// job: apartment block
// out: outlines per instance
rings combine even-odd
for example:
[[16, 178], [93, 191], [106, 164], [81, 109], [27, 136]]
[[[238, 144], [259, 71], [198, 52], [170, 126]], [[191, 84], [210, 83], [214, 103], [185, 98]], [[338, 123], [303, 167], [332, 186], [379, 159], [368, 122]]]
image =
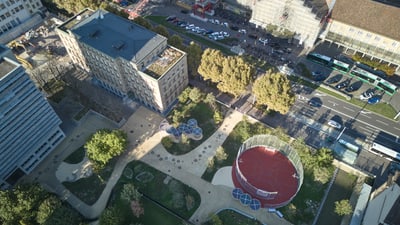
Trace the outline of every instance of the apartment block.
[[327, 23], [326, 31], [321, 35], [321, 39], [335, 44], [345, 49], [349, 54], [360, 53], [365, 56], [377, 59], [383, 62], [397, 66], [397, 70], [399, 70], [400, 60], [400, 7], [382, 3], [377, 1], [367, 0], [336, 0], [336, 2]]
[[0, 43], [4, 44], [16, 38], [42, 21], [42, 16], [39, 14], [45, 10], [40, 0], [0, 0]]
[[59, 127], [62, 122], [42, 94], [36, 87], [23, 68], [15, 59], [9, 49], [0, 44], [0, 189], [5, 189], [10, 187], [16, 183], [21, 177], [28, 174], [63, 140], [65, 136], [63, 132]]
[[174, 104], [179, 94], [185, 89], [188, 84], [187, 59], [186, 53], [167, 44], [167, 38], [123, 18], [103, 10], [94, 11], [89, 9], [85, 9], [59, 26], [57, 31], [72, 61], [91, 74], [95, 82], [109, 91], [124, 99], [132, 99], [141, 103], [151, 109], [160, 113], [168, 112]]

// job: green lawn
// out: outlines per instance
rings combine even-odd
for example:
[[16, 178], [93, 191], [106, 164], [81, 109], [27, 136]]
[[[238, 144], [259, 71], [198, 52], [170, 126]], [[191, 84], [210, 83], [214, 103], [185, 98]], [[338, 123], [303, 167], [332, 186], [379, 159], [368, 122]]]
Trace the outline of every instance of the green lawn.
[[[222, 211], [217, 214], [220, 219], [221, 219], [222, 223], [221, 225], [262, 225], [262, 223], [257, 220], [250, 218], [230, 209], [227, 209]], [[213, 225], [213, 224], [210, 220], [203, 225]]]
[[[133, 177], [129, 178], [125, 176], [122, 176], [114, 189], [114, 193], [116, 193], [116, 202], [118, 202], [119, 197], [119, 193], [123, 185], [127, 183], [133, 183], [140, 192], [154, 200], [183, 218], [189, 219], [198, 207], [200, 204], [200, 195], [193, 189], [179, 181], [165, 174], [146, 164], [139, 161], [134, 161], [129, 163], [125, 169], [133, 171]], [[143, 172], [151, 174], [154, 177], [148, 182], [142, 182], [135, 178], [140, 174], [143, 174]], [[130, 212], [124, 216], [130, 217]], [[156, 225], [160, 223], [152, 223]]]
[[140, 201], [144, 209], [144, 214], [138, 218], [133, 215], [130, 208], [129, 204], [119, 199], [115, 203], [119, 209], [120, 215], [124, 217], [124, 224], [129, 224], [140, 223], [144, 225], [156, 225], [160, 224], [165, 225], [178, 225], [183, 224], [183, 221], [179, 218], [153, 202], [143, 196]]
[[85, 154], [85, 150], [83, 146], [80, 147], [80, 148], [76, 150], [72, 153], [65, 159], [64, 158], [64, 162], [71, 164], [76, 164], [81, 162], [84, 158]]
[[340, 169], [339, 172], [332, 186], [322, 210], [317, 222], [317, 225], [336, 225], [341, 223], [342, 217], [337, 215], [334, 211], [335, 205], [335, 201], [339, 201], [345, 199], [350, 199], [354, 187], [357, 179], [357, 177], [353, 175], [347, 173]]
[[[94, 204], [100, 196], [108, 180], [112, 173], [114, 166], [118, 159], [118, 157], [111, 160], [103, 170], [98, 174], [94, 173], [89, 177], [80, 179], [74, 182], [63, 182], [62, 184], [77, 197], [87, 204], [90, 205]], [[78, 155], [79, 153], [74, 152], [72, 155], [74, 154]], [[81, 148], [75, 151], [80, 151]]]

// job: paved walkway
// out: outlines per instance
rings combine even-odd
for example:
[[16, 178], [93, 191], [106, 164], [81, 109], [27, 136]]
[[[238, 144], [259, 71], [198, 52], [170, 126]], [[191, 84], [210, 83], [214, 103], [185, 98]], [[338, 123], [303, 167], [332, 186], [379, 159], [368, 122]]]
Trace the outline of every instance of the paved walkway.
[[199, 207], [189, 220], [195, 224], [201, 224], [210, 218], [208, 217], [222, 208], [234, 208], [255, 217], [265, 224], [291, 224], [264, 210], [253, 211], [248, 207], [242, 205], [231, 197], [232, 188], [224, 185], [214, 185], [202, 179], [201, 176], [207, 168], [208, 159], [214, 156], [217, 148], [223, 143], [236, 124], [242, 120], [243, 114], [236, 111], [231, 111], [216, 132], [195, 149], [185, 155], [175, 156], [168, 153], [159, 141], [168, 134], [163, 131], [158, 131], [158, 127], [162, 119], [159, 115], [141, 107], [130, 118], [121, 129], [127, 132], [131, 150], [124, 153], [117, 163], [99, 199], [92, 205], [87, 205], [67, 190], [60, 182], [68, 180], [75, 180], [87, 173], [87, 162], [82, 162], [74, 165], [60, 162], [71, 153], [84, 144], [90, 134], [101, 128], [115, 128], [115, 124], [101, 123], [96, 123], [97, 115], [91, 115], [84, 119], [79, 127], [74, 130], [71, 134], [57, 149], [62, 153], [51, 157], [54, 161], [54, 165], [50, 168], [49, 163], [42, 165], [34, 176], [48, 190], [57, 194], [67, 201], [85, 217], [91, 219], [97, 218], [105, 208], [113, 188], [119, 179], [126, 165], [133, 160], [140, 160], [177, 179], [195, 189], [201, 195], [201, 202]]

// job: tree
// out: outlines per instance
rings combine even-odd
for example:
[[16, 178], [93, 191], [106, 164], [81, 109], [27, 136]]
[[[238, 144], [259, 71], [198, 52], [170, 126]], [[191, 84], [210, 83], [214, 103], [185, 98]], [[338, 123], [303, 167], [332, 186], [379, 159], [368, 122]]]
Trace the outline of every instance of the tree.
[[211, 218], [212, 225], [223, 225], [223, 224], [222, 220], [217, 216], [219, 215], [213, 215]]
[[221, 146], [219, 146], [216, 151], [215, 158], [218, 159], [216, 160], [220, 162], [226, 159], [227, 159], [228, 156], [226, 152], [225, 153], [225, 149]]
[[121, 199], [122, 199], [128, 202], [135, 200], [135, 201], [139, 201], [142, 195], [135, 187], [134, 184], [130, 183], [126, 184], [125, 183], [121, 192]]
[[169, 37], [169, 33], [167, 29], [165, 29], [167, 28], [161, 25], [159, 25], [155, 27], [154, 26], [153, 31], [167, 38]]
[[278, 73], [270, 73], [261, 77], [254, 82], [253, 88], [253, 92], [256, 98], [258, 104], [263, 105], [267, 105], [269, 109], [279, 112], [282, 114], [286, 114], [295, 101], [295, 96], [291, 90], [290, 82], [285, 75]]
[[152, 29], [152, 27], [151, 23], [142, 17], [140, 16], [137, 17], [133, 20], [135, 23], [140, 25], [150, 30]]
[[339, 215], [339, 216], [350, 215], [352, 212], [352, 207], [348, 199], [342, 199], [344, 200], [336, 201], [335, 204], [335, 210], [334, 208], [335, 213]]
[[202, 99], [203, 95], [201, 91], [197, 88], [196, 87], [192, 88], [189, 94], [189, 98], [195, 103], [199, 103]]
[[214, 94], [212, 93], [208, 93], [205, 98], [204, 101], [204, 102], [208, 104], [214, 109], [216, 108], [216, 98]]
[[183, 45], [183, 41], [181, 37], [175, 34], [173, 35], [169, 38], [167, 42], [168, 42], [168, 44], [174, 47], [184, 51], [185, 50], [185, 46]]
[[217, 84], [217, 87], [220, 91], [232, 94], [236, 97], [243, 93], [250, 82], [254, 74], [254, 67], [246, 62], [239, 56], [232, 56], [224, 57], [220, 50], [210, 49], [206, 49], [202, 55], [200, 66], [198, 68], [198, 72], [203, 78]]
[[127, 138], [127, 134], [120, 130], [113, 130], [103, 129], [98, 131], [90, 137], [88, 141], [86, 142], [85, 147], [87, 151], [87, 155], [91, 162], [98, 166], [102, 167], [106, 165], [110, 159], [121, 154], [126, 148], [128, 143]]
[[201, 61], [202, 55], [202, 49], [200, 45], [192, 41], [189, 46], [188, 46], [186, 51], [187, 53], [187, 57], [188, 71], [189, 75], [193, 76], [197, 74], [197, 71]]
[[188, 101], [190, 92], [191, 92], [191, 88], [189, 87], [187, 87], [187, 88], [183, 90], [183, 91], [178, 97], [179, 102], [182, 103], [186, 103]]
[[65, 225], [78, 224], [82, 224], [82, 220], [80, 214], [78, 213], [68, 205], [62, 204], [61, 206], [55, 209], [54, 210], [52, 214], [48, 218], [45, 223], [42, 224], [46, 225]]
[[144, 209], [141, 205], [139, 201], [131, 201], [131, 209], [134, 216], [138, 218], [142, 215], [144, 214]]
[[121, 216], [119, 211], [117, 207], [113, 206], [106, 208], [101, 215], [99, 219], [99, 224], [102, 225], [122, 225], [124, 224], [123, 217]]
[[36, 220], [39, 224], [43, 224], [51, 217], [55, 210], [61, 207], [61, 202], [58, 198], [54, 196], [49, 196], [51, 197], [46, 198], [39, 206], [36, 218]]
[[326, 167], [332, 164], [334, 158], [331, 150], [327, 148], [322, 148], [316, 152], [316, 158], [318, 166], [322, 167]]

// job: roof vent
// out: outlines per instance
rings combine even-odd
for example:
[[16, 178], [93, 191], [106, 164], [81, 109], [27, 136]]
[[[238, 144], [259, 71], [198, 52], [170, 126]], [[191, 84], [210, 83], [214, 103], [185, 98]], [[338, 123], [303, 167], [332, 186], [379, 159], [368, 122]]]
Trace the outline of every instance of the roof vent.
[[113, 48], [119, 51], [120, 50], [125, 46], [125, 43], [123, 41], [119, 41], [115, 43], [112, 45]]
[[80, 16], [82, 15], [79, 15], [75, 18], [79, 21], [80, 21], [82, 17]]
[[94, 30], [91, 32], [89, 34], [90, 37], [93, 38], [97, 37], [100, 33], [100, 31], [96, 29], [97, 30]]
[[99, 17], [100, 19], [104, 19], [104, 15], [103, 15], [102, 11], [99, 11]]

